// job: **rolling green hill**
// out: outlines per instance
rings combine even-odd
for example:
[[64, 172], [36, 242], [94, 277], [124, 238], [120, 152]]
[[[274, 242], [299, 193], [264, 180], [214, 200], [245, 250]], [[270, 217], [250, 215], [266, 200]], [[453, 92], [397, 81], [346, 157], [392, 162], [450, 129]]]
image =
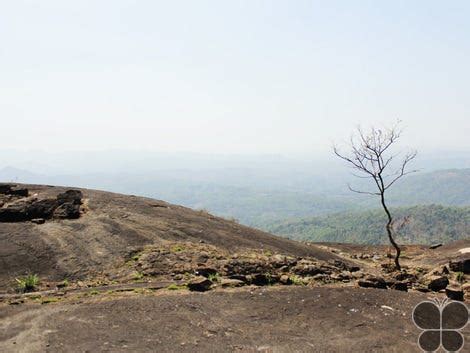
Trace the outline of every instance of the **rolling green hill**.
[[[367, 244], [377, 244], [388, 243], [384, 227], [386, 220], [382, 210], [377, 209], [363, 212], [347, 212], [298, 220], [279, 222], [265, 228], [273, 233], [294, 239], [318, 241], [345, 242]], [[459, 239], [470, 238], [470, 207], [449, 207], [438, 205], [405, 207], [392, 209], [392, 213], [398, 219], [407, 216], [409, 220], [402, 230], [400, 236], [396, 239], [401, 243], [416, 243], [429, 244], [437, 242], [447, 242]]]

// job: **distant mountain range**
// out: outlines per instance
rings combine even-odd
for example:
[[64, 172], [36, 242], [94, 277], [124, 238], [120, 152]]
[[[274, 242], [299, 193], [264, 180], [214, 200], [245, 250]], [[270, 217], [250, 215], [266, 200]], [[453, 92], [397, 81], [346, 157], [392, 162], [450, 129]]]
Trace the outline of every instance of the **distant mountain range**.
[[[0, 169], [0, 180], [44, 184], [77, 186], [151, 197], [197, 209], [203, 209], [220, 216], [237, 219], [241, 223], [288, 236], [307, 237], [317, 240], [334, 240], [345, 238], [340, 241], [375, 242], [380, 238], [368, 231], [373, 216], [356, 212], [376, 209], [379, 205], [377, 198], [353, 193], [347, 190], [346, 183], [351, 182], [360, 185], [361, 180], [340, 171], [329, 174], [293, 168], [283, 170], [275, 169], [270, 165], [262, 169], [248, 168], [232, 168], [183, 170], [179, 169], [155, 171], [144, 173], [110, 173], [53, 175], [37, 174], [11, 167]], [[447, 206], [470, 206], [470, 169], [444, 169], [425, 173], [421, 172], [406, 177], [395, 185], [388, 196], [389, 204], [394, 207], [437, 204], [445, 206], [444, 215], [449, 216], [455, 213], [457, 209], [448, 209]], [[426, 236], [422, 226], [410, 228], [410, 233], [416, 229], [415, 240], [429, 241], [440, 238], [436, 235]], [[412, 209], [417, 219], [421, 219], [418, 213], [423, 212], [423, 217], [437, 217], [441, 213], [432, 212], [426, 208]], [[349, 230], [347, 223], [354, 224], [357, 230], [340, 236], [342, 230]], [[442, 224], [444, 218], [429, 219], [429, 224]], [[359, 228], [360, 219], [366, 228]], [[442, 238], [455, 237], [450, 233]], [[462, 228], [456, 224], [456, 229]], [[365, 188], [369, 184], [362, 184]]]

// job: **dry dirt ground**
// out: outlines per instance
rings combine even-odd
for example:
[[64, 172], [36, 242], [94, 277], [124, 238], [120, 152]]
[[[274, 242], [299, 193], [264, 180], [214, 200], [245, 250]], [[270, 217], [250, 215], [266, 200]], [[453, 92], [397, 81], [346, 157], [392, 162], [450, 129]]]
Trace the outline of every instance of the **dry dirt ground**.
[[[160, 292], [96, 295], [90, 298], [69, 302], [2, 307], [0, 315], [0, 352], [142, 352], [147, 351], [170, 352], [394, 352], [419, 352], [416, 342], [420, 331], [412, 324], [411, 311], [417, 303], [426, 298], [425, 294], [362, 288], [292, 287], [254, 287], [202, 293], [192, 293], [188, 291]], [[468, 329], [465, 334], [467, 342], [470, 338]]]
[[[421, 293], [415, 285], [428, 276], [442, 276], [442, 268], [450, 261], [467, 259], [470, 255], [458, 251], [470, 247], [470, 240], [445, 245], [434, 250], [421, 246], [407, 246], [404, 252], [404, 273], [386, 272], [383, 265], [387, 265], [386, 248], [341, 244], [306, 244], [280, 238], [207, 213], [150, 199], [83, 189], [83, 201], [80, 218], [63, 220], [51, 219], [42, 224], [29, 222], [0, 223], [0, 352], [185, 352], [420, 352], [416, 344], [420, 331], [412, 324], [411, 313], [416, 304], [428, 298], [445, 298], [445, 291]], [[387, 281], [387, 287], [392, 288], [389, 281], [408, 281], [408, 292], [389, 289], [359, 288], [358, 283], [369, 276], [383, 276]], [[19, 293], [15, 279], [29, 274], [37, 274], [40, 280], [32, 293]], [[39, 199], [53, 197], [69, 188], [25, 185]], [[208, 282], [212, 289], [200, 294], [188, 290], [192, 281]], [[453, 282], [458, 273], [452, 271], [445, 274]], [[397, 275], [406, 275], [404, 280], [396, 280]], [[464, 338], [470, 339], [468, 328]]]

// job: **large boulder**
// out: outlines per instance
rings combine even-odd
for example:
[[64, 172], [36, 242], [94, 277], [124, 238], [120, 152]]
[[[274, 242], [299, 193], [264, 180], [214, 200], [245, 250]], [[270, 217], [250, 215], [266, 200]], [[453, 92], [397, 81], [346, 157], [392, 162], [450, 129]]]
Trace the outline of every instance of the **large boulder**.
[[389, 287], [392, 289], [402, 291], [408, 291], [408, 284], [407, 282], [403, 282], [397, 281], [389, 284]]
[[190, 281], [188, 284], [188, 289], [191, 291], [196, 291], [201, 292], [208, 291], [211, 287], [213, 283], [213, 282], [206, 278], [202, 276], [198, 276]]
[[457, 272], [462, 272], [466, 274], [470, 274], [470, 259], [464, 259], [466, 260], [450, 261], [449, 263], [449, 267], [452, 271]]
[[[22, 222], [34, 219], [42, 219], [46, 220], [53, 217], [61, 219], [72, 219], [79, 218], [80, 214], [80, 209], [82, 194], [80, 190], [69, 190], [64, 193], [60, 194], [55, 198], [51, 198], [39, 199], [35, 197], [26, 197], [10, 200], [2, 205], [0, 209], [0, 222]], [[0, 190], [4, 192], [14, 192], [11, 186], [6, 186], [2, 183]]]
[[27, 205], [25, 204], [14, 204], [12, 205], [7, 205], [1, 208], [0, 209], [0, 222], [21, 222], [26, 221], [29, 219], [27, 211]]
[[208, 267], [200, 267], [196, 269], [196, 274], [207, 278], [212, 275], [216, 275], [218, 273], [217, 269]]
[[57, 201], [59, 205], [66, 203], [71, 203], [76, 205], [80, 205], [82, 202], [83, 195], [81, 191], [79, 190], [75, 190], [71, 189], [57, 195]]
[[29, 192], [27, 188], [18, 187], [17, 185], [9, 184], [0, 184], [0, 194], [9, 195], [13, 195], [17, 196], [26, 197], [28, 196]]
[[437, 277], [431, 280], [428, 284], [428, 289], [429, 289], [436, 292], [444, 289], [448, 286], [449, 282], [448, 278], [444, 276], [440, 276], [442, 277]]
[[49, 219], [52, 215], [57, 206], [56, 200], [52, 199], [43, 199], [34, 201], [28, 206], [26, 211], [28, 216], [28, 219], [39, 218]]
[[445, 288], [446, 292], [447, 297], [453, 300], [459, 301], [463, 301], [464, 299], [464, 292], [462, 288], [457, 286], [449, 286], [446, 289]]
[[71, 202], [66, 202], [61, 204], [54, 209], [53, 216], [54, 218], [63, 219], [76, 219], [80, 217], [80, 204], [76, 204]]
[[0, 222], [21, 222], [37, 218], [41, 218], [48, 219], [51, 217], [54, 210], [57, 207], [56, 200], [52, 199], [44, 199], [40, 200], [34, 199], [21, 199], [14, 202], [8, 204], [1, 208], [0, 209]]
[[261, 274], [257, 273], [259, 274], [254, 274], [249, 276], [249, 277], [251, 284], [259, 286], [264, 286], [272, 284], [278, 281], [279, 279], [277, 276], [268, 274]]

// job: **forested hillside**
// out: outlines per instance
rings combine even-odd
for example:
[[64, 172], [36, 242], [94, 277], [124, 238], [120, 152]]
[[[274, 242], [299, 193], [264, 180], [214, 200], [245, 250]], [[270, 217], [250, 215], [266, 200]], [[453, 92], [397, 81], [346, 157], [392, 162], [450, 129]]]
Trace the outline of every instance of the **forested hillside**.
[[404, 179], [394, 188], [390, 189], [390, 201], [395, 204], [403, 205], [424, 204], [428, 204], [432, 203], [456, 206], [466, 206], [470, 205], [470, 169], [451, 169], [447, 170], [441, 170], [425, 173], [418, 173], [410, 176]]
[[[270, 232], [296, 239], [317, 241], [348, 242], [366, 244], [375, 244], [388, 243], [384, 227], [386, 219], [381, 209], [361, 212], [347, 212], [293, 221], [280, 222], [267, 228]], [[417, 243], [428, 244], [438, 242], [447, 242], [459, 239], [470, 238], [470, 207], [447, 207], [439, 205], [426, 205], [391, 209], [393, 214], [398, 219], [409, 217], [408, 221], [401, 231], [401, 235], [397, 238], [400, 243]]]

